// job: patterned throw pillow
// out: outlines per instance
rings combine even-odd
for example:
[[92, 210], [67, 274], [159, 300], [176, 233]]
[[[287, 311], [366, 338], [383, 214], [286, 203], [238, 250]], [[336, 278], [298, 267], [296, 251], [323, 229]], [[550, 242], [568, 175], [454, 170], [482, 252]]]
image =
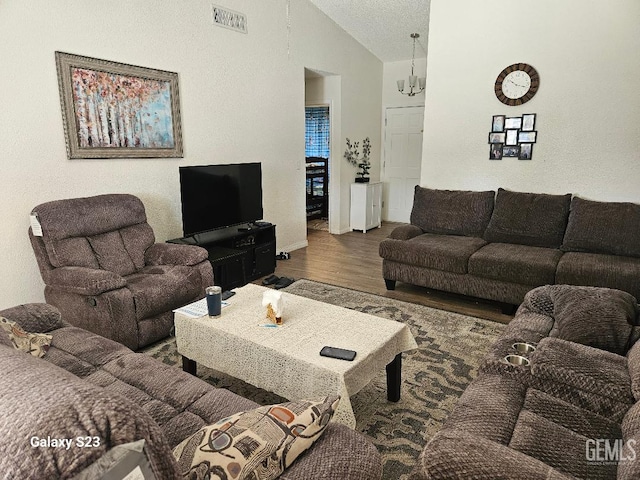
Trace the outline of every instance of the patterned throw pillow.
[[0, 328], [6, 331], [13, 345], [17, 349], [37, 357], [43, 357], [48, 350], [52, 339], [52, 335], [37, 333], [28, 333], [23, 330], [14, 322], [0, 316]]
[[280, 404], [260, 407], [251, 411], [241, 412], [221, 420], [215, 424], [204, 427], [175, 447], [173, 451], [185, 479], [271, 480], [277, 478], [296, 458], [313, 444], [322, 434], [330, 420], [340, 399], [340, 396], [330, 396], [320, 402], [309, 401], [287, 402]]

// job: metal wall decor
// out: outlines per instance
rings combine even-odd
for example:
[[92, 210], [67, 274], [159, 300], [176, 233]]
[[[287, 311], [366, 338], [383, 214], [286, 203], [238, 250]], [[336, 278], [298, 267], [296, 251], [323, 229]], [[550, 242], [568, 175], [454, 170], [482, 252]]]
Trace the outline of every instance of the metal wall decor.
[[500, 160], [504, 157], [516, 157], [521, 160], [532, 160], [532, 155], [533, 145], [537, 139], [537, 132], [535, 128], [536, 114], [524, 114], [519, 117], [508, 117], [504, 115], [494, 115], [492, 119], [491, 132], [489, 133], [488, 142], [490, 145], [489, 160]]

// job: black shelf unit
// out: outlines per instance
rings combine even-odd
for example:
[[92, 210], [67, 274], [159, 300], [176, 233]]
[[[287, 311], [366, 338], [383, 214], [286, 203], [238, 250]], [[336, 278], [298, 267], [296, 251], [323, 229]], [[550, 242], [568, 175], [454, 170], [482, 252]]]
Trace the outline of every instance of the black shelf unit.
[[307, 220], [319, 218], [327, 218], [328, 214], [328, 174], [327, 159], [318, 157], [306, 157], [306, 204]]
[[186, 237], [169, 240], [168, 243], [195, 245], [201, 246], [207, 250], [214, 272], [214, 283], [224, 290], [239, 287], [259, 278], [274, 273], [276, 265], [276, 226], [271, 224], [259, 225], [244, 224], [205, 232]]

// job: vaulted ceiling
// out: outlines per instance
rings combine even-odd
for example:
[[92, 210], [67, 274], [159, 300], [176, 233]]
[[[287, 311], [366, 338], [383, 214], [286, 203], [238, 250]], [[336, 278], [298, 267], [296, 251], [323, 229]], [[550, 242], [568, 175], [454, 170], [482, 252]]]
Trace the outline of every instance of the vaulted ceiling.
[[390, 62], [411, 59], [413, 44], [410, 33], [419, 33], [420, 37], [416, 46], [416, 58], [425, 57], [427, 44], [429, 18], [430, 0], [310, 0], [313, 4], [383, 62]]

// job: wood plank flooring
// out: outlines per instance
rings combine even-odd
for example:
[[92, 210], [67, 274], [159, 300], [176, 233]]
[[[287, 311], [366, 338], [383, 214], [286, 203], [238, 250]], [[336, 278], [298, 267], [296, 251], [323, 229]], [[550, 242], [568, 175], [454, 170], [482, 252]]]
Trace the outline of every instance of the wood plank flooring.
[[381, 228], [371, 230], [364, 234], [360, 232], [351, 232], [340, 235], [332, 235], [325, 231], [315, 230], [308, 230], [308, 247], [291, 252], [291, 258], [287, 260], [278, 260], [275, 275], [298, 279], [304, 278], [396, 299], [419, 304], [503, 323], [508, 323], [514, 316], [503, 313], [501, 304], [424, 288], [398, 282], [396, 290], [392, 291], [386, 290], [382, 274], [382, 261], [378, 253], [378, 245], [399, 224], [385, 221]]

